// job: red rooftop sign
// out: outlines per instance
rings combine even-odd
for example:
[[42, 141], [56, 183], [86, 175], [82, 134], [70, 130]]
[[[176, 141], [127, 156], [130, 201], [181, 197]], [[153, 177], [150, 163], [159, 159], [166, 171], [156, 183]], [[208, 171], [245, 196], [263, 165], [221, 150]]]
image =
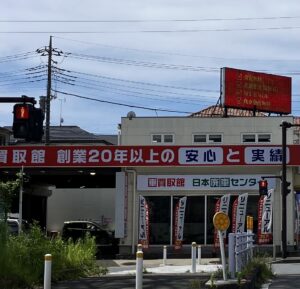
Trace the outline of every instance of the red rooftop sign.
[[269, 112], [287, 114], [291, 114], [291, 78], [289, 77], [274, 75], [230, 68], [222, 68], [222, 101], [224, 106], [228, 107]]
[[[23, 166], [26, 167], [137, 167], [142, 166], [153, 167], [182, 166], [236, 166], [245, 165], [249, 166], [258, 165], [281, 165], [282, 161], [282, 153], [281, 146], [231, 146], [226, 145], [222, 146], [6, 146], [0, 147], [0, 168], [19, 167]], [[287, 150], [287, 165], [300, 165], [300, 145], [290, 145]]]

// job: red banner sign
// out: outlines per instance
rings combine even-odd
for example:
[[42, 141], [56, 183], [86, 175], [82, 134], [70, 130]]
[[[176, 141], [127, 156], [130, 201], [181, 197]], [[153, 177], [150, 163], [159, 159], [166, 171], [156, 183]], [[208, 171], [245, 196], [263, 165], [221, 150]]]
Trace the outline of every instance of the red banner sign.
[[291, 113], [291, 84], [292, 82], [290, 77], [281, 76], [263, 73], [241, 70], [230, 68], [223, 68], [222, 78], [223, 85], [223, 89], [222, 93], [223, 97], [223, 104], [225, 107], [229, 107], [270, 112], [289, 114]]
[[[136, 167], [143, 166], [152, 167], [159, 166], [163, 167], [174, 166], [206, 166], [261, 165], [274, 166], [282, 164], [282, 151], [281, 146], [250, 146], [226, 145], [224, 146], [6, 146], [0, 147], [0, 168], [17, 167], [124, 167]], [[287, 150], [287, 165], [300, 166], [300, 145], [290, 145]]]

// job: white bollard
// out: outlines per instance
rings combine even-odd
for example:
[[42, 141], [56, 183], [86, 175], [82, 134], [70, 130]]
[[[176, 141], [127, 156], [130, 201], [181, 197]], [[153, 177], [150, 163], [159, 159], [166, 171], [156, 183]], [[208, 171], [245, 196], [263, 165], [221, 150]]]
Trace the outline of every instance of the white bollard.
[[192, 242], [191, 255], [192, 263], [192, 267], [191, 271], [192, 273], [196, 273], [196, 242]]
[[136, 253], [136, 287], [134, 288], [138, 289], [142, 289], [143, 287], [143, 256], [142, 245], [139, 244], [138, 247], [138, 249]]
[[50, 254], [46, 254], [44, 257], [45, 262], [44, 263], [44, 289], [51, 289], [51, 273], [52, 259], [52, 255]]
[[198, 245], [198, 265], [202, 264], [201, 263], [201, 245]]
[[167, 246], [163, 246], [163, 265], [165, 266], [167, 263]]

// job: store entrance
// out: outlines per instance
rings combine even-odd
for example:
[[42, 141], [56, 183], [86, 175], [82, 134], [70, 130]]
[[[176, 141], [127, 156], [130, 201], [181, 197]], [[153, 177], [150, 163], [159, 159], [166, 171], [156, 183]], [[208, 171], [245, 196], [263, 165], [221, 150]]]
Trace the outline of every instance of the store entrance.
[[[179, 201], [184, 196], [147, 196], [145, 197], [149, 210], [149, 245], [169, 245], [173, 243], [173, 238], [175, 219], [174, 221], [176, 207]], [[205, 201], [204, 196], [188, 196], [186, 202], [184, 226], [183, 240], [183, 244], [191, 244], [191, 242], [197, 242], [199, 245], [204, 243], [205, 208]]]

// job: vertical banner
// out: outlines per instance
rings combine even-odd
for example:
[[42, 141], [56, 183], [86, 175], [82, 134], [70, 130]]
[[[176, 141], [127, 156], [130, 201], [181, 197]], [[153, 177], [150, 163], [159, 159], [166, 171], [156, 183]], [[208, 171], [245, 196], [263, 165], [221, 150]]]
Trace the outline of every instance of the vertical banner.
[[[229, 208], [230, 204], [230, 194], [226, 194], [228, 195], [224, 195], [216, 202], [215, 209], [215, 213], [220, 212], [222, 212], [228, 215]], [[218, 232], [215, 228], [214, 233], [214, 246], [217, 247], [219, 246], [219, 239]], [[221, 232], [224, 240], [224, 243], [226, 243], [226, 239], [225, 241], [226, 235], [226, 230]]]
[[143, 248], [147, 249], [149, 246], [149, 210], [148, 205], [145, 198], [142, 196], [140, 196], [139, 199], [139, 228], [138, 235], [139, 243], [142, 244]]
[[258, 209], [258, 244], [267, 244], [271, 242], [272, 240], [272, 213], [273, 199], [274, 191], [275, 190], [272, 189], [268, 190], [268, 194], [265, 196], [261, 196], [259, 200]]
[[234, 201], [232, 213], [232, 232], [235, 233], [241, 233], [245, 231], [245, 220], [247, 205], [248, 194], [246, 193], [237, 197], [235, 201]]
[[183, 235], [184, 229], [184, 225], [185, 213], [186, 203], [187, 197], [181, 197], [176, 205], [175, 211], [174, 230], [174, 238], [175, 250], [178, 250], [182, 248]]
[[295, 195], [295, 238], [297, 245], [299, 245], [300, 237], [300, 192], [297, 191]]

